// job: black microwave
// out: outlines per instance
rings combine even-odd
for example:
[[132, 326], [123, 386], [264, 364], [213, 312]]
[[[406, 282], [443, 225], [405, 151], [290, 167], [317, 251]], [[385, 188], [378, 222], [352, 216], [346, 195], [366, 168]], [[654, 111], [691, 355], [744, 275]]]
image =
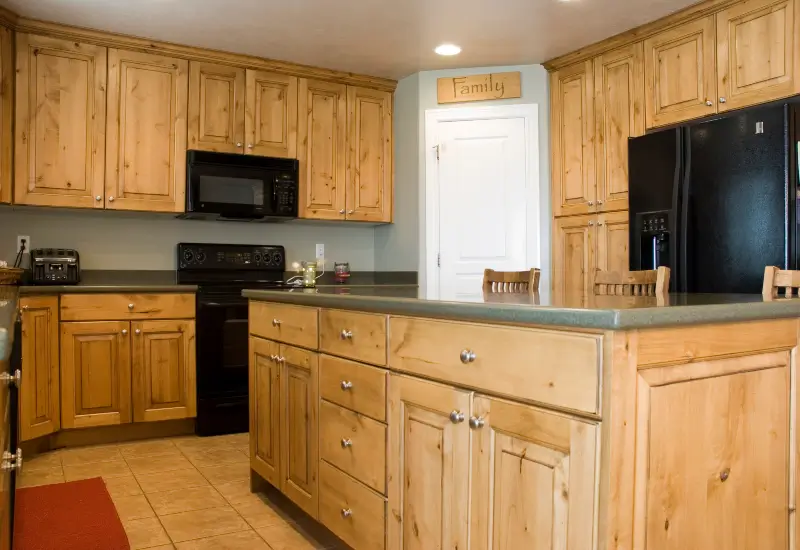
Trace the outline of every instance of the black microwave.
[[280, 158], [189, 150], [187, 154], [187, 188], [185, 214], [178, 217], [192, 219], [218, 219], [252, 221], [283, 221], [296, 218], [298, 214], [298, 178], [299, 164], [297, 160]]

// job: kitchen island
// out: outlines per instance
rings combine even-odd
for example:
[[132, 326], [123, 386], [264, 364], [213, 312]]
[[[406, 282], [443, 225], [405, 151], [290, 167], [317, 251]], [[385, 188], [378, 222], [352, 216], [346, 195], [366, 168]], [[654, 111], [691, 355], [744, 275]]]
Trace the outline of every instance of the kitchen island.
[[421, 298], [415, 288], [249, 292], [251, 452], [253, 488], [267, 481], [354, 548], [424, 548], [709, 549], [789, 548], [796, 541], [797, 443], [796, 364], [800, 299], [765, 301], [757, 295], [672, 295], [668, 297], [592, 297], [574, 301], [586, 307], [566, 307], [535, 295], [490, 295], [448, 302]]

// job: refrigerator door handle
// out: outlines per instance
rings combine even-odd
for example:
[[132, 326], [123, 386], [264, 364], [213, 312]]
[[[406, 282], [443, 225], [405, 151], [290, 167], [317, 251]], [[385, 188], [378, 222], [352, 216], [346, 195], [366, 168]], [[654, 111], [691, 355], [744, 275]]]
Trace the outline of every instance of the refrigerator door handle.
[[688, 129], [684, 133], [683, 149], [684, 161], [684, 171], [681, 183], [680, 195], [681, 209], [679, 217], [680, 221], [679, 238], [679, 267], [679, 292], [689, 292], [688, 281], [688, 265], [689, 257], [688, 252], [689, 198], [689, 194], [691, 167], [691, 148], [690, 135]]

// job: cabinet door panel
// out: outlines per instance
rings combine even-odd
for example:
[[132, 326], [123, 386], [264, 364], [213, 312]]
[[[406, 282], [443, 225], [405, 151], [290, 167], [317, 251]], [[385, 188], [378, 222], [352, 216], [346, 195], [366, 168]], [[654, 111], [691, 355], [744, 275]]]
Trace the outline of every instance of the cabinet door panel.
[[596, 269], [607, 271], [629, 271], [629, 228], [628, 211], [605, 214], [598, 216], [597, 237], [597, 254]]
[[553, 274], [553, 280], [554, 298], [561, 301], [564, 305], [581, 306], [589, 294], [591, 273], [595, 263], [595, 256], [594, 249], [596, 237], [595, 233], [596, 215], [588, 215], [565, 218], [558, 218], [554, 221]]
[[185, 208], [188, 87], [188, 61], [180, 59], [110, 48], [108, 73], [109, 77], [106, 187], [106, 207], [113, 209], [168, 212], [183, 212]]
[[22, 384], [19, 392], [20, 428], [20, 439], [25, 441], [56, 432], [60, 429], [59, 365], [58, 296], [21, 298], [20, 304], [22, 308]]
[[751, 0], [733, 5], [717, 14], [717, 42], [718, 88], [720, 97], [719, 112], [770, 101], [798, 93], [798, 86], [795, 75], [796, 56], [795, 19], [795, 3], [791, 0]]
[[586, 61], [551, 74], [551, 118], [553, 151], [552, 155], [553, 201], [553, 211], [555, 216], [582, 214], [594, 211], [595, 189], [594, 135], [595, 129], [593, 94], [594, 90], [592, 61]]
[[347, 191], [346, 195], [347, 219], [376, 222], [391, 222], [392, 216], [392, 93], [351, 86], [347, 88], [348, 122], [348, 138], [349, 157], [347, 171]]
[[595, 90], [597, 187], [596, 194], [598, 211], [624, 210], [628, 208], [628, 138], [644, 135], [644, 118], [643, 45], [639, 43], [598, 56], [594, 62], [594, 78]]
[[14, 54], [14, 40], [12, 31], [8, 28], [0, 26], [0, 203], [12, 203], [13, 148], [12, 144], [14, 139], [12, 130], [14, 111], [14, 75], [15, 71]]
[[128, 322], [113, 321], [109, 322], [78, 322], [61, 324], [61, 421], [64, 429], [120, 424], [131, 422], [131, 400], [130, 339]]
[[281, 344], [280, 353], [282, 367], [281, 412], [283, 416], [281, 422], [282, 479], [281, 491], [307, 513], [316, 519], [318, 512], [318, 433], [319, 427], [318, 354]]
[[279, 354], [279, 344], [251, 336], [249, 340], [250, 352], [249, 377], [250, 423], [250, 455], [251, 467], [262, 477], [278, 489], [281, 485], [280, 420], [281, 368], [276, 358]]
[[300, 79], [298, 101], [299, 120], [298, 137], [298, 153], [300, 176], [300, 207], [299, 214], [301, 218], [322, 219], [345, 219], [346, 169], [346, 120], [347, 98], [345, 85], [305, 79]]
[[646, 123], [648, 128], [677, 123], [694, 118], [715, 114], [717, 105], [715, 47], [715, 16], [708, 16], [662, 32], [645, 40], [644, 45], [645, 62], [646, 106]]
[[389, 505], [388, 549], [393, 550], [420, 550], [432, 548], [465, 548], [468, 535], [470, 430], [466, 421], [452, 421], [450, 416], [453, 411], [469, 417], [472, 393], [444, 385], [399, 375], [390, 375], [390, 387]]
[[192, 61], [189, 65], [188, 143], [188, 149], [233, 153], [244, 153], [245, 69], [210, 63]]
[[563, 550], [593, 548], [597, 433], [597, 425], [528, 406], [480, 396], [474, 399], [474, 416], [483, 420], [484, 426], [476, 430], [472, 445], [473, 486], [472, 490], [471, 547], [476, 550], [529, 548]]
[[634, 547], [652, 550], [694, 548], [724, 548], [728, 550], [742, 550], [756, 548], [787, 548], [789, 528], [789, 442], [790, 394], [789, 351], [650, 369], [638, 370], [636, 416], [636, 454], [634, 504]]
[[135, 422], [169, 420], [196, 417], [195, 346], [195, 330], [194, 321], [171, 321], [144, 321], [131, 323], [133, 338], [132, 348], [133, 416]]
[[247, 143], [246, 153], [273, 157], [296, 158], [297, 152], [298, 94], [297, 77], [247, 69], [246, 75], [246, 105], [245, 130]]
[[19, 204], [71, 207], [103, 208], [103, 193], [105, 161], [106, 93], [106, 78], [107, 48], [21, 33], [17, 37], [15, 194], [14, 201]]

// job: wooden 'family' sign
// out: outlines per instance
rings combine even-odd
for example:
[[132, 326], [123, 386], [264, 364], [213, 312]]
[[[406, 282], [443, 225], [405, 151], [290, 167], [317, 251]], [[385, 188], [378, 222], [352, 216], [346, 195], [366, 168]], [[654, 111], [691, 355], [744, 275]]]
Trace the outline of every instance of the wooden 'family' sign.
[[521, 72], [507, 72], [455, 77], [441, 78], [437, 79], [438, 104], [515, 98], [521, 98]]

